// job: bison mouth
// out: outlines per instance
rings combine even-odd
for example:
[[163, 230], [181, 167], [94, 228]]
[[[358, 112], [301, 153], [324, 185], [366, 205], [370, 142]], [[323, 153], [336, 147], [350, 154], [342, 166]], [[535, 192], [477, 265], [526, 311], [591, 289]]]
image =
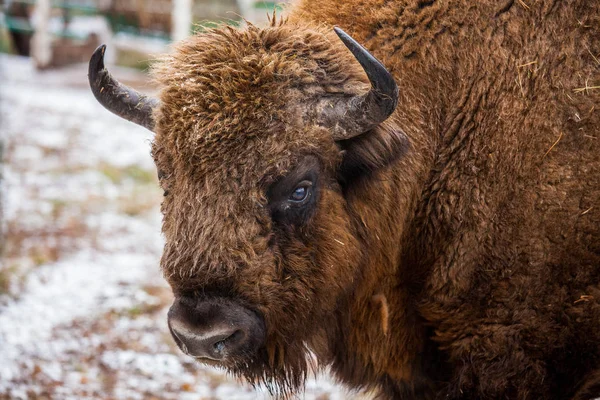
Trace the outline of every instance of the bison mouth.
[[168, 323], [169, 329], [178, 347], [186, 354], [204, 363], [232, 368], [237, 365], [249, 363], [264, 345], [265, 339], [265, 324], [263, 318], [253, 311], [232, 300], [225, 298], [218, 298], [203, 299], [188, 297], [180, 297], [175, 300], [168, 313]]
[[[301, 341], [296, 343], [285, 340], [267, 345], [266, 325], [263, 317], [258, 313], [230, 298], [218, 297], [211, 298], [177, 297], [168, 313], [168, 326], [174, 340], [180, 349], [186, 354], [207, 365], [226, 368], [230, 373], [245, 378], [251, 385], [262, 383], [273, 394], [285, 397], [302, 387], [307, 375], [306, 345]], [[268, 352], [267, 347], [273, 348]]]

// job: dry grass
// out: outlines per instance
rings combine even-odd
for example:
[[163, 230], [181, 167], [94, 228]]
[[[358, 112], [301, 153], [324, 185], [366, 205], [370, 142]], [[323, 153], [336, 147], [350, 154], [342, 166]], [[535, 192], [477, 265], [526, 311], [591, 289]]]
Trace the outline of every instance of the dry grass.
[[525, 74], [530, 77], [537, 72], [537, 69], [532, 69], [533, 66], [537, 65], [537, 59], [532, 61], [526, 62], [522, 64], [517, 65], [517, 76], [515, 79], [515, 81], [520, 90], [522, 97], [525, 98], [526, 96], [525, 89], [523, 85], [524, 81], [523, 82], [522, 70], [525, 69]]
[[530, 6], [525, 3], [524, 0], [518, 0], [519, 4], [525, 9], [529, 11], [530, 10]]
[[139, 184], [158, 184], [156, 173], [147, 169], [145, 169], [137, 165], [132, 165], [124, 167], [119, 167], [106, 163], [100, 163], [98, 166], [98, 170], [111, 180], [115, 184], [121, 184], [127, 180], [130, 180]]
[[560, 134], [558, 138], [546, 152], [542, 158], [545, 158], [554, 148], [559, 142], [562, 138], [563, 136], [563, 132], [560, 132]]
[[600, 65], [600, 60], [592, 53], [590, 49], [586, 47], [586, 49], [593, 59], [594, 59], [596, 63]]
[[573, 92], [576, 93], [584, 93], [589, 94], [590, 91], [600, 89], [600, 85], [594, 85], [590, 86], [589, 83], [590, 82], [586, 79], [584, 87], [576, 88], [573, 89]]
[[581, 213], [582, 216], [590, 212], [594, 207], [589, 207], [589, 208]]
[[[123, 167], [101, 162], [94, 166], [80, 164], [69, 161], [78, 150], [73, 140], [69, 139], [66, 146], [60, 147], [43, 145], [34, 142], [25, 133], [10, 137], [4, 147], [4, 162], [14, 181], [23, 183], [11, 190], [19, 190], [24, 200], [22, 204], [11, 205], [13, 209], [10, 216], [4, 223], [2, 247], [2, 262], [0, 266], [0, 294], [15, 297], [20, 293], [27, 275], [38, 266], [57, 262], [82, 249], [102, 250], [98, 227], [89, 225], [88, 218], [108, 210], [127, 216], [136, 216], [156, 211], [161, 197], [155, 171], [135, 165]], [[117, 187], [118, 198], [108, 198], [102, 194], [89, 194], [83, 198], [66, 192], [59, 197], [48, 197], [48, 189], [59, 194], [62, 182], [75, 179], [79, 175], [90, 173], [100, 174], [107, 181], [106, 185]], [[41, 157], [34, 163], [22, 156], [24, 149], [35, 149]], [[66, 133], [70, 139], [72, 133]]]
[[52, 211], [50, 215], [44, 217], [45, 224], [41, 226], [37, 225], [32, 226], [20, 223], [28, 217], [23, 213], [19, 213], [16, 218], [6, 221], [6, 227], [3, 254], [3, 265], [0, 265], [0, 294], [16, 298], [22, 290], [28, 273], [38, 266], [55, 262], [85, 246], [96, 244], [97, 232], [86, 225], [80, 217], [80, 214], [69, 213], [66, 203], [56, 201], [52, 206]]

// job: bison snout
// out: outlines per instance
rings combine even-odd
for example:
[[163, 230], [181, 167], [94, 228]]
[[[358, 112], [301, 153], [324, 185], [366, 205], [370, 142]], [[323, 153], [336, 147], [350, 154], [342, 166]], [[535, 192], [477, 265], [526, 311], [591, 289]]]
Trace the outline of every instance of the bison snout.
[[176, 299], [168, 313], [168, 326], [175, 341], [181, 350], [192, 357], [224, 362], [252, 355], [264, 344], [265, 336], [265, 329], [263, 320], [254, 312], [231, 300], [222, 298], [200, 299], [182, 297]]

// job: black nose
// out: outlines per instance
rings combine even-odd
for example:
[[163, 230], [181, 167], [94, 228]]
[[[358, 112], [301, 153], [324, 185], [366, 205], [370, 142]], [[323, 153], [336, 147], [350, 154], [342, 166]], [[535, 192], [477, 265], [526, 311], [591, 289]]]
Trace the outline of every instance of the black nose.
[[184, 353], [197, 358], [203, 358], [218, 361], [224, 361], [241, 356], [248, 356], [255, 353], [258, 348], [264, 343], [265, 330], [263, 320], [254, 312], [229, 299], [215, 298], [201, 300], [188, 297], [180, 297], [175, 300], [168, 313], [168, 325], [176, 343]]

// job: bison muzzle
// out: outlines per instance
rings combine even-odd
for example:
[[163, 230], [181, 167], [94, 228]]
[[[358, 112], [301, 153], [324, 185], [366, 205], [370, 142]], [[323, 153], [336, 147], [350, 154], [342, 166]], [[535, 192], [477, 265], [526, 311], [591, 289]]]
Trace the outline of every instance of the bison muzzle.
[[253, 357], [259, 348], [264, 344], [265, 336], [264, 321], [252, 311], [228, 299], [218, 298], [212, 298], [205, 300], [187, 297], [181, 297], [176, 299], [168, 313], [168, 325], [171, 333], [180, 349], [186, 354], [199, 359], [218, 361], [226, 365], [235, 362], [245, 362], [244, 357]]

